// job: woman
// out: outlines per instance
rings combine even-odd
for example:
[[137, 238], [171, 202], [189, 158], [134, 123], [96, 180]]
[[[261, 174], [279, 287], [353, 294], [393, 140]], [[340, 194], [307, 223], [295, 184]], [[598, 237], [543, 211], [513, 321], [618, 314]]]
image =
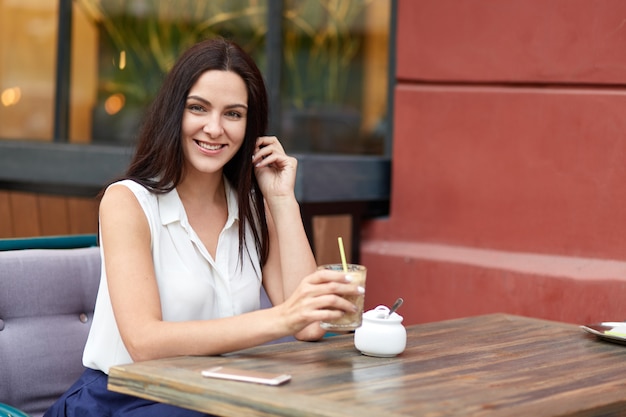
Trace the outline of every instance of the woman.
[[[320, 339], [324, 333], [317, 322], [336, 318], [357, 308], [341, 296], [365, 292], [363, 288], [350, 283], [350, 277], [338, 272], [315, 271], [316, 265], [304, 230], [294, 192], [297, 160], [286, 155], [278, 139], [264, 134], [267, 126], [267, 98], [262, 76], [251, 58], [234, 44], [221, 38], [200, 43], [185, 51], [166, 78], [143, 125], [137, 149], [125, 179], [107, 187], [100, 205], [100, 241], [103, 269], [93, 322], [82, 359], [87, 369], [81, 379], [47, 412], [45, 416], [194, 416], [198, 413], [106, 391], [108, 368], [118, 364], [181, 355], [215, 355], [255, 346], [289, 335], [308, 341]], [[260, 311], [259, 293], [262, 284], [274, 307]]]

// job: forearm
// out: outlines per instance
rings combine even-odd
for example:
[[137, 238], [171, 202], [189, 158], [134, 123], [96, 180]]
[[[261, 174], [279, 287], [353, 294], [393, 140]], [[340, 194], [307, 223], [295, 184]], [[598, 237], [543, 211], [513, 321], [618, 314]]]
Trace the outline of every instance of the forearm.
[[169, 322], [156, 320], [136, 326], [134, 331], [124, 338], [124, 342], [133, 360], [138, 361], [185, 355], [217, 355], [256, 346], [292, 334], [293, 330], [289, 328], [288, 323], [282, 318], [278, 309], [265, 309], [226, 318], [179, 322]]
[[295, 289], [303, 277], [315, 271], [316, 267], [316, 262], [309, 243], [303, 224], [298, 203], [294, 197], [283, 197], [283, 198], [268, 202], [269, 208], [274, 224], [280, 256], [280, 263], [283, 286], [284, 297], [287, 298]]

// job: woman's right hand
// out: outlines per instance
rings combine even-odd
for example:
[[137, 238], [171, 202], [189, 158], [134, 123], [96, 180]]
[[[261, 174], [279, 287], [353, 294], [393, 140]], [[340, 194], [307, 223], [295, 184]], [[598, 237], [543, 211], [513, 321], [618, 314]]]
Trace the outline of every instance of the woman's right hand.
[[356, 312], [358, 307], [342, 296], [364, 294], [364, 288], [352, 283], [350, 275], [343, 272], [327, 270], [318, 270], [304, 278], [291, 296], [278, 306], [291, 333], [301, 340], [316, 340], [322, 337], [325, 331], [319, 326], [319, 322], [338, 319], [348, 312]]

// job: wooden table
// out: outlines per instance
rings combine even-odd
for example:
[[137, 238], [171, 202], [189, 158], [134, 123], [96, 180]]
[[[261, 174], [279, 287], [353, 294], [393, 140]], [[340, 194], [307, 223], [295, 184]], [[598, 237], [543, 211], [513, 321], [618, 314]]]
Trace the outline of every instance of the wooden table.
[[[406, 352], [394, 358], [377, 358], [364, 356], [354, 349], [352, 335], [333, 336], [316, 343], [294, 342], [260, 347], [221, 357], [183, 357], [150, 361], [111, 368], [108, 389], [218, 415], [229, 416], [346, 416], [370, 417], [419, 416], [609, 416], [626, 415], [626, 346], [600, 341], [574, 325], [501, 314], [494, 314], [412, 326], [408, 328], [409, 337]], [[199, 371], [217, 365], [290, 373], [294, 376], [291, 382], [278, 387], [203, 378]]]

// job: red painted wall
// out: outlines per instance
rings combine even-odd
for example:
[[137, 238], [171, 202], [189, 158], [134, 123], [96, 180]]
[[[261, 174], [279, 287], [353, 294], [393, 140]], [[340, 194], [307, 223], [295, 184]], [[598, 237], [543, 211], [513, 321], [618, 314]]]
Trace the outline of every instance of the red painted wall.
[[362, 262], [369, 266], [367, 307], [392, 303], [396, 296], [404, 295], [407, 324], [498, 311], [572, 322], [626, 319], [626, 268], [626, 30], [626, 2], [619, 0], [596, 2], [582, 0], [398, 0], [397, 86], [395, 90], [391, 209], [389, 218], [370, 221], [363, 229]]

